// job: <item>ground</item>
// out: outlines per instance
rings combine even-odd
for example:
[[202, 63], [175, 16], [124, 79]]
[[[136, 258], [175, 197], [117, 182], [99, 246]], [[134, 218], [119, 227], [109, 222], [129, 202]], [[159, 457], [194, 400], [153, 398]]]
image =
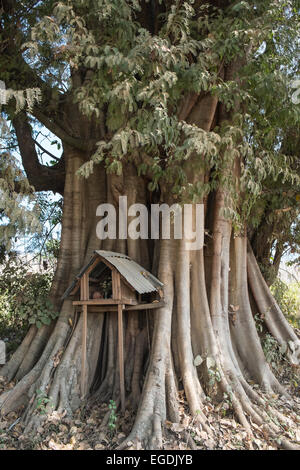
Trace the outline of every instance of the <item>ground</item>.
[[[20, 416], [16, 413], [11, 413], [0, 420], [0, 449], [14, 450], [112, 450], [117, 448], [129, 433], [134, 420], [134, 414], [128, 409], [122, 417], [117, 410], [116, 415], [115, 427], [109, 425], [111, 413], [106, 403], [94, 403], [82, 407], [76, 411], [73, 417], [53, 412], [38, 429], [37, 433], [23, 433], [24, 429]], [[205, 431], [195, 424], [195, 420], [190, 416], [183, 392], [179, 392], [180, 398], [180, 423], [164, 422], [164, 428], [163, 449], [168, 450], [180, 450], [193, 449], [206, 450], [211, 449], [234, 450], [273, 450], [279, 448], [280, 434], [274, 439], [268, 438], [262, 426], [252, 423], [253, 438], [249, 438], [245, 430], [235, 419], [228, 404], [225, 400], [217, 405], [207, 401], [204, 410], [213, 431], [215, 442], [210, 439]], [[287, 398], [277, 395], [273, 395], [267, 400], [289, 419], [289, 429], [285, 429], [290, 437], [291, 442], [300, 442], [300, 417]], [[299, 371], [291, 371], [287, 372], [286, 368], [281, 368], [281, 380], [292, 395], [296, 405], [300, 406], [300, 388], [296, 378]], [[0, 384], [0, 393], [14, 386], [14, 382], [6, 383], [2, 380]], [[44, 414], [42, 398], [37, 405], [37, 413]], [[127, 449], [143, 449], [139, 443], [133, 445], [129, 441]]]

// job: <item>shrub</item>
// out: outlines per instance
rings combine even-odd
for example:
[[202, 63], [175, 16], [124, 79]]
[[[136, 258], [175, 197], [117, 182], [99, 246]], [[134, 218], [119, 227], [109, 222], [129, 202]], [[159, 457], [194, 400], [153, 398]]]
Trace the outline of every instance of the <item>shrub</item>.
[[28, 267], [20, 261], [15, 259], [8, 262], [2, 267], [0, 274], [0, 336], [2, 339], [6, 337], [13, 340], [13, 344], [10, 344], [8, 349], [14, 349], [14, 343], [18, 343], [27, 330], [30, 324], [34, 324], [39, 328], [44, 324], [48, 325], [57, 315], [49, 299], [49, 292], [53, 274], [48, 272], [42, 273], [33, 273], [28, 271]]
[[277, 302], [285, 316], [294, 327], [299, 328], [300, 326], [300, 283], [295, 281], [295, 282], [288, 284], [277, 278], [270, 288]]

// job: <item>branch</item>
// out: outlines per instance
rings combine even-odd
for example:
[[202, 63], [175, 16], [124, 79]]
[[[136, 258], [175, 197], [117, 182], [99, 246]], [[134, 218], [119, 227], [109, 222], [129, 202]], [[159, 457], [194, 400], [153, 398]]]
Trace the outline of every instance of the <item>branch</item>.
[[34, 140], [35, 144], [36, 145], [41, 149], [43, 153], [45, 153], [55, 160], [58, 161], [60, 161], [60, 158], [58, 158], [51, 153], [45, 149], [44, 148], [37, 140]]
[[287, 208], [283, 208], [274, 210], [275, 213], [278, 213], [287, 212], [293, 209], [291, 208], [293, 207], [285, 207]]
[[32, 113], [43, 125], [64, 142], [68, 144], [73, 147], [77, 148], [79, 150], [85, 150], [85, 151], [90, 149], [94, 146], [96, 142], [90, 142], [87, 144], [82, 141], [82, 140], [71, 136], [55, 123], [52, 119], [48, 117], [37, 108], [39, 107], [35, 107]]
[[[14, 58], [15, 68], [10, 70], [9, 74], [5, 73], [5, 80], [6, 86], [14, 90], [21, 89], [25, 89], [35, 87], [40, 89], [43, 99], [41, 104], [34, 106], [31, 114], [36, 117], [39, 121], [59, 138], [75, 148], [82, 150], [88, 150], [91, 144], [85, 145], [81, 139], [70, 136], [68, 132], [62, 127], [64, 123], [59, 117], [63, 115], [65, 110], [65, 95], [60, 92], [57, 87], [53, 88], [47, 84], [29, 64], [25, 61], [19, 46], [16, 43], [13, 31], [10, 31], [10, 35], [6, 40], [4, 49], [0, 53], [10, 61], [12, 56]], [[5, 29], [0, 24], [0, 36], [3, 36], [1, 46], [3, 46]], [[58, 112], [56, 116], [52, 109], [56, 109]], [[20, 29], [15, 33], [20, 36]], [[2, 71], [0, 71], [1, 78]]]
[[56, 165], [49, 167], [41, 164], [39, 161], [35, 146], [35, 142], [32, 136], [32, 130], [25, 113], [21, 113], [13, 119], [13, 124], [15, 129], [23, 165], [28, 179], [30, 183], [34, 187], [36, 191], [46, 191], [50, 190], [62, 194], [64, 190], [65, 172], [64, 158], [62, 157]]

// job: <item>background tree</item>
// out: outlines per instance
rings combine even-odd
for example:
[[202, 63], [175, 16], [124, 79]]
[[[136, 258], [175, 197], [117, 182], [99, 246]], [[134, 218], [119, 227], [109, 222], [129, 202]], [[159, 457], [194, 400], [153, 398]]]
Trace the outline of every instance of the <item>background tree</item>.
[[[266, 327], [286, 352], [293, 364], [299, 363], [299, 340], [274, 300], [260, 271], [246, 234], [254, 241], [269, 208], [268, 197], [274, 192], [274, 182], [299, 190], [298, 163], [283, 145], [287, 127], [299, 129], [299, 110], [289, 99], [288, 84], [298, 45], [298, 2], [238, 2], [216, 1], [207, 2], [114, 0], [68, 1], [61, 2], [2, 2], [0, 78], [14, 93], [4, 108], [5, 115], [12, 121], [27, 178], [36, 191], [49, 190], [63, 194], [62, 234], [57, 268], [51, 291], [52, 301], [61, 314], [56, 321], [38, 328], [32, 327], [19, 348], [1, 372], [8, 379], [18, 378], [17, 386], [0, 398], [2, 414], [23, 406], [28, 430], [39, 421], [32, 398], [38, 389], [47, 395], [55, 409], [71, 411], [80, 404], [81, 318], [75, 319], [70, 299], [61, 304], [62, 293], [95, 249], [101, 248], [126, 253], [159, 276], [165, 285], [166, 305], [147, 321], [144, 315], [126, 317], [125, 345], [127, 405], [139, 409], [129, 439], [140, 439], [148, 447], [161, 446], [161, 425], [166, 418], [176, 422], [179, 418], [177, 391], [183, 388], [191, 412], [207, 432], [212, 434], [203, 407], [208, 395], [219, 397], [226, 393], [239, 420], [251, 436], [251, 421], [264, 426], [271, 437], [279, 431], [279, 425], [269, 420], [269, 414], [276, 416], [278, 424], [286, 418], [266, 403], [265, 398], [249, 384], [250, 378], [267, 393], [287, 394], [267, 364], [252, 313], [263, 313]], [[98, 240], [96, 236], [96, 207], [104, 201], [117, 205], [119, 195], [127, 195], [128, 203], [179, 202], [204, 203], [205, 249], [186, 252], [184, 240]], [[119, 399], [116, 320], [113, 315], [89, 314], [87, 391], [99, 400]], [[33, 135], [33, 118], [62, 140], [63, 152], [61, 159], [50, 166], [40, 163]], [[34, 101], [27, 92], [28, 88], [41, 91]], [[292, 448], [283, 436], [280, 444]]]

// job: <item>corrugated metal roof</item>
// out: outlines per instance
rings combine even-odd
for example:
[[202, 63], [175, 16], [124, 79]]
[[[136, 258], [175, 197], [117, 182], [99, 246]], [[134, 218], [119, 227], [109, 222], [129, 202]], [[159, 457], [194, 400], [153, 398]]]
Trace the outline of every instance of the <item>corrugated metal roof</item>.
[[156, 291], [162, 287], [163, 287], [163, 283], [128, 256], [120, 253], [102, 250], [96, 250], [95, 254], [87, 264], [87, 265], [83, 267], [78, 275], [71, 285], [66, 291], [63, 296], [64, 299], [72, 292], [79, 280], [87, 269], [94, 261], [97, 255], [103, 258], [114, 266], [132, 287], [140, 294], [148, 293]]
[[101, 250], [95, 252], [104, 258], [116, 267], [116, 268], [120, 273], [135, 290], [141, 294], [156, 291], [164, 285], [154, 276], [137, 263], [127, 256], [122, 254]]

